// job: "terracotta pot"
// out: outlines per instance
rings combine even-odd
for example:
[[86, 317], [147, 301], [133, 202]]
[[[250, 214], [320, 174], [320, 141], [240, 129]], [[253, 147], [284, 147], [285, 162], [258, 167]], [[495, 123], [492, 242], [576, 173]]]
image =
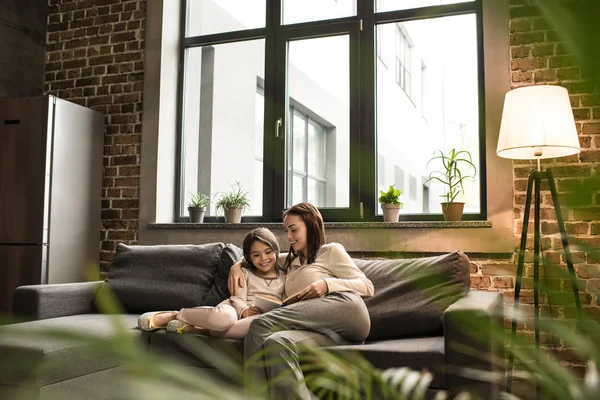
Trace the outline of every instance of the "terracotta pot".
[[224, 207], [224, 211], [225, 223], [239, 223], [241, 222], [241, 218], [242, 212], [244, 207], [242, 205], [234, 204], [229, 205], [229, 204]]
[[204, 215], [205, 217], [206, 207], [188, 207], [188, 210], [190, 218], [190, 222], [195, 223], [203, 223]]
[[397, 204], [381, 204], [383, 215], [384, 222], [396, 222], [398, 221], [401, 208], [401, 205]]
[[441, 203], [443, 215], [446, 221], [460, 221], [462, 218], [464, 206], [465, 203], [461, 202], [452, 202], [448, 203], [446, 202]]

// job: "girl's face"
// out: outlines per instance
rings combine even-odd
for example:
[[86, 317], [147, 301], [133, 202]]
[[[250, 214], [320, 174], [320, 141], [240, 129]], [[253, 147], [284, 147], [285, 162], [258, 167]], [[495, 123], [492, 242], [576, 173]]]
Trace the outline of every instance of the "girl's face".
[[284, 219], [284, 231], [285, 231], [287, 240], [289, 241], [296, 254], [301, 253], [306, 254], [307, 246], [307, 229], [306, 225], [300, 216], [294, 215], [287, 215]]
[[250, 249], [250, 258], [254, 266], [255, 266], [259, 273], [266, 274], [270, 272], [274, 269], [277, 257], [275, 251], [270, 247], [264, 243], [258, 240], [255, 240]]

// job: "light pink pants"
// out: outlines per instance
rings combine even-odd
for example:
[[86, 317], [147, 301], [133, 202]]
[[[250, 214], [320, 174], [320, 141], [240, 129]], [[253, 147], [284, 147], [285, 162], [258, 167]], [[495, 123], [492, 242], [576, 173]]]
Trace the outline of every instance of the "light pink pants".
[[251, 322], [255, 316], [245, 318], [238, 320], [237, 311], [230, 305], [229, 300], [226, 300], [215, 307], [204, 306], [193, 308], [183, 308], [177, 314], [176, 319], [197, 327], [210, 330], [210, 335], [215, 336], [234, 339], [244, 339], [248, 331]]

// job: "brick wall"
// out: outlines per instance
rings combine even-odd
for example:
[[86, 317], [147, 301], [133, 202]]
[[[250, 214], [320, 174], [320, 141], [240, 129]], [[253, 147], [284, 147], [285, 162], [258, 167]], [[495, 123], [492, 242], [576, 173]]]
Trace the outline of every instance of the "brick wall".
[[[600, 251], [600, 180], [592, 192], [581, 193], [582, 182], [600, 170], [600, 85], [595, 85], [578, 62], [578, 58], [544, 15], [536, 0], [510, 0], [510, 37], [512, 88], [540, 84], [555, 84], [565, 86], [569, 91], [582, 151], [579, 155], [552, 160], [543, 164], [552, 168], [560, 198], [567, 232], [571, 239], [571, 250], [578, 279], [582, 307], [592, 316], [600, 317], [597, 293], [600, 288], [600, 261], [587, 252], [579, 250], [573, 246], [575, 241], [584, 243]], [[514, 181], [514, 217], [515, 253], [510, 260], [475, 259], [472, 266], [471, 287], [479, 289], [501, 291], [507, 304], [512, 304], [514, 296], [514, 283], [524, 207], [528, 172], [536, 165], [526, 161], [513, 163]], [[542, 185], [541, 225], [542, 241], [546, 263], [556, 265], [563, 271], [567, 271], [564, 254], [548, 185]], [[550, 298], [555, 318], [570, 318], [574, 316], [570, 282], [561, 275], [550, 273], [548, 282], [551, 292]], [[526, 256], [525, 275], [521, 292], [521, 303], [526, 310], [533, 311], [533, 295], [532, 285], [533, 275], [533, 212], [531, 212]], [[560, 348], [561, 356], [565, 364], [582, 371], [584, 366], [565, 349]], [[586, 10], [586, 0], [570, 1], [569, 10]], [[518, 326], [523, 332], [533, 331], [533, 321], [524, 321]], [[567, 197], [578, 191], [577, 203], [565, 208]], [[541, 295], [540, 301], [548, 304], [547, 296]]]
[[101, 270], [105, 271], [109, 267], [117, 242], [137, 244], [138, 223], [141, 126], [142, 116], [145, 21], [146, 0], [49, 0], [49, 10], [46, 52], [45, 92], [83, 105], [106, 114], [106, 130], [105, 134], [102, 200], [102, 233]]

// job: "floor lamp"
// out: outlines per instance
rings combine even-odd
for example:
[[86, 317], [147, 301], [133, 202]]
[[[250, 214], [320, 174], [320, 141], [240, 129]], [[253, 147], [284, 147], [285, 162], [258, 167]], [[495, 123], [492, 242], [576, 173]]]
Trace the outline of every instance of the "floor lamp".
[[[580, 153], [580, 147], [569, 97], [567, 89], [559, 86], [540, 85], [514, 89], [506, 94], [497, 149], [497, 156], [512, 159], [537, 160], [537, 170], [532, 170], [529, 174], [524, 212], [514, 296], [514, 305], [508, 370], [506, 386], [506, 392], [510, 394], [514, 359], [513, 354], [517, 323], [517, 316], [524, 264], [524, 259], [533, 187], [534, 211], [534, 307], [535, 341], [536, 349], [539, 349], [539, 267], [541, 247], [540, 226], [540, 186], [543, 179], [548, 181], [559, 229], [578, 315], [581, 318], [581, 309], [576, 278], [556, 188], [550, 168], [542, 171], [540, 167], [540, 159], [563, 157]], [[540, 387], [536, 385], [536, 399], [540, 397]]]

